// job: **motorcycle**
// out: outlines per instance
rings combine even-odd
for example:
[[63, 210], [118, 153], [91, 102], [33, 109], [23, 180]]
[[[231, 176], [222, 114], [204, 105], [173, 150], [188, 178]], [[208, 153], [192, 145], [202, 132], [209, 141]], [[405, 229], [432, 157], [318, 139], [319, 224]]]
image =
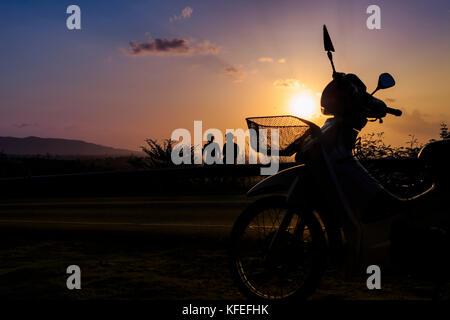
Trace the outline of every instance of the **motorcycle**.
[[[405, 198], [398, 197], [389, 191], [365, 169], [353, 154], [358, 135], [368, 121], [381, 120], [388, 115], [401, 116], [403, 111], [387, 107], [384, 102], [373, 96], [379, 90], [395, 86], [395, 80], [390, 74], [384, 73], [379, 76], [377, 88], [369, 95], [364, 84], [356, 75], [336, 72], [332, 54], [335, 50], [325, 24], [323, 30], [324, 47], [333, 70], [332, 80], [323, 91], [321, 99], [322, 113], [332, 115], [321, 128], [307, 120], [291, 116], [259, 117], [246, 118], [249, 129], [268, 128], [278, 128], [280, 138], [279, 147], [280, 155], [295, 155], [300, 164], [282, 171], [261, 181], [248, 191], [248, 197], [258, 197], [237, 219], [231, 231], [230, 240], [231, 271], [240, 290], [249, 298], [275, 302], [305, 299], [311, 296], [319, 285], [328, 266], [333, 263], [344, 267], [346, 276], [366, 271], [369, 265], [384, 266], [394, 265], [403, 252], [415, 252], [415, 246], [422, 230], [415, 232], [417, 224], [411, 223], [427, 206], [443, 183], [439, 178], [449, 162], [450, 141], [439, 141], [426, 145], [419, 155], [433, 179], [428, 188], [419, 194]], [[446, 233], [431, 245], [438, 247], [449, 239]], [[287, 143], [283, 142], [283, 137], [295, 137]], [[272, 146], [268, 143], [268, 153]]]

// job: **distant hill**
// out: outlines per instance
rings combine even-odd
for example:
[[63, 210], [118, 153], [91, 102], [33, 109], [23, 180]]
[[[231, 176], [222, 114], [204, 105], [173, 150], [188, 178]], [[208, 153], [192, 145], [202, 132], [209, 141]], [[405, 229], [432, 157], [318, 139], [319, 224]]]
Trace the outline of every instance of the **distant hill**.
[[53, 138], [43, 138], [31, 136], [26, 138], [6, 137], [0, 137], [0, 152], [10, 155], [45, 155], [47, 154], [61, 156], [119, 156], [142, 155], [139, 151], [134, 151], [109, 147], [78, 140], [73, 140]]

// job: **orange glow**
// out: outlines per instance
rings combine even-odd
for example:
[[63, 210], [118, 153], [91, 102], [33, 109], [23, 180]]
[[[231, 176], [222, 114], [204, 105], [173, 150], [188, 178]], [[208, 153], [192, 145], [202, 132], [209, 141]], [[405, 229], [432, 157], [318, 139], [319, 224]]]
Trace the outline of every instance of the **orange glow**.
[[290, 103], [290, 110], [294, 116], [302, 117], [300, 118], [310, 119], [319, 115], [319, 110], [318, 105], [315, 98], [312, 94], [307, 91], [303, 91], [292, 99]]

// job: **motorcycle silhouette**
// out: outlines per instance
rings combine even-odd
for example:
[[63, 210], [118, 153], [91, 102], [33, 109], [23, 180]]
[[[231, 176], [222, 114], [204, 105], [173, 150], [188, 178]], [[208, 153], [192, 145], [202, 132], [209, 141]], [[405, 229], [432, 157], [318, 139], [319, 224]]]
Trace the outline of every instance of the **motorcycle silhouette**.
[[[248, 192], [249, 197], [259, 197], [236, 220], [230, 236], [231, 271], [240, 291], [250, 298], [272, 301], [287, 301], [308, 298], [317, 288], [328, 265], [336, 263], [345, 267], [346, 274], [364, 273], [369, 265], [390, 265], [401, 252], [415, 252], [413, 239], [423, 236], [415, 233], [411, 221], [427, 204], [440, 187], [439, 174], [443, 168], [448, 166], [450, 144], [448, 140], [428, 144], [420, 152], [419, 159], [425, 162], [427, 170], [434, 180], [424, 192], [407, 198], [401, 198], [391, 193], [369, 174], [352, 153], [359, 133], [369, 121], [382, 120], [387, 114], [401, 116], [400, 110], [387, 107], [385, 103], [373, 96], [378, 90], [392, 87], [396, 83], [390, 74], [384, 73], [379, 76], [377, 88], [370, 94], [366, 91], [366, 86], [356, 75], [336, 72], [332, 55], [334, 48], [325, 24], [323, 30], [324, 47], [333, 69], [332, 80], [323, 91], [321, 99], [322, 113], [332, 115], [321, 128], [309, 121], [291, 116], [257, 117], [247, 118], [249, 129], [274, 128], [279, 130], [279, 145], [280, 155], [295, 155], [301, 164], [282, 171], [261, 181]], [[267, 136], [267, 152], [271, 152], [271, 140]], [[438, 241], [443, 242], [448, 241], [448, 236], [444, 234]], [[258, 141], [251, 146], [259, 151]]]

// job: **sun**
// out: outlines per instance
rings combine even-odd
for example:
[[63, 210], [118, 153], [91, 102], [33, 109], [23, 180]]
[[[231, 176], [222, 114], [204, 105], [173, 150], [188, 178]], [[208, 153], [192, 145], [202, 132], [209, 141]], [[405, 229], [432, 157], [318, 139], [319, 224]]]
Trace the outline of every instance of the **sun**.
[[317, 115], [318, 109], [316, 102], [314, 98], [310, 93], [306, 92], [302, 92], [297, 95], [291, 100], [290, 105], [291, 112], [296, 116], [303, 118], [307, 118], [309, 119]]

